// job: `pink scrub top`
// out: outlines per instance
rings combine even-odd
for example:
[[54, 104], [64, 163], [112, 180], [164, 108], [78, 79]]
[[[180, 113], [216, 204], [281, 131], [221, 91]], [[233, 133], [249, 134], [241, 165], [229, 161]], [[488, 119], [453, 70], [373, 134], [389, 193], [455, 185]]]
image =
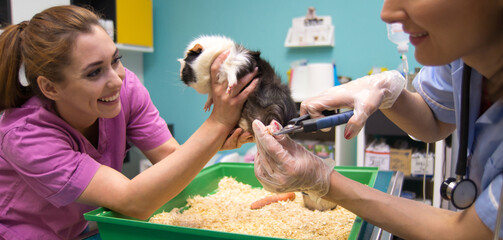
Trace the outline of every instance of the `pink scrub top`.
[[161, 145], [172, 137], [165, 122], [152, 102], [146, 89], [134, 73], [126, 69], [126, 75], [120, 92], [121, 110], [118, 116], [109, 119], [99, 118], [99, 144], [97, 149], [81, 134], [56, 115], [49, 103], [33, 96], [22, 107], [5, 110], [0, 119], [0, 238], [9, 239], [72, 239], [78, 236], [88, 225], [82, 214], [97, 207], [75, 202], [89, 183], [101, 164], [121, 171], [124, 159], [130, 143], [144, 151], [149, 150]]

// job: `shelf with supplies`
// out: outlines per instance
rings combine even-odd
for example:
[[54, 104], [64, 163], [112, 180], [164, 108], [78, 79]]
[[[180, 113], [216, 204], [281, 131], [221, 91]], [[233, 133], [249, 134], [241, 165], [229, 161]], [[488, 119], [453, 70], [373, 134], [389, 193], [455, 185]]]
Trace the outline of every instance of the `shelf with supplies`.
[[422, 198], [423, 194], [423, 181], [425, 181], [426, 198], [434, 207], [440, 207], [441, 203], [440, 186], [443, 180], [442, 175], [446, 154], [445, 140], [443, 140], [428, 144], [428, 156], [426, 156], [426, 143], [414, 140], [386, 117], [381, 111], [377, 111], [369, 117], [365, 126], [359, 134], [357, 138], [357, 166], [378, 166], [384, 170], [395, 170], [403, 172], [405, 176], [403, 188], [404, 192], [404, 197], [410, 197], [411, 193], [416, 198]]

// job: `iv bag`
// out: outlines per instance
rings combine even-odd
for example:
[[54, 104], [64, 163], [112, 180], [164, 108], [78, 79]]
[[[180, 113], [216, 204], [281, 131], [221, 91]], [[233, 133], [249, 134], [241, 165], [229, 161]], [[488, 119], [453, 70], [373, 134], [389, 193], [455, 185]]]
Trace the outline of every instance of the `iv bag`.
[[392, 42], [396, 44], [397, 44], [397, 48], [400, 53], [404, 53], [408, 51], [409, 36], [403, 30], [402, 24], [400, 23], [394, 23], [390, 24], [387, 24], [388, 39]]

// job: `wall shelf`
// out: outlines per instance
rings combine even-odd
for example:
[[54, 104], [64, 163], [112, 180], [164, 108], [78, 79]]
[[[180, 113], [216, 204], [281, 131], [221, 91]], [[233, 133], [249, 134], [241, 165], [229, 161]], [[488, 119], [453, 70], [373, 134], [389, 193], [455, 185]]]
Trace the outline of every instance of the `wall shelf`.
[[292, 23], [292, 27], [288, 31], [287, 36], [284, 43], [285, 47], [315, 47], [326, 46], [333, 47], [335, 42], [335, 35], [334, 30], [335, 28], [332, 24], [332, 20], [331, 16], [316, 16], [314, 12], [312, 12], [313, 16], [310, 16], [293, 18]]

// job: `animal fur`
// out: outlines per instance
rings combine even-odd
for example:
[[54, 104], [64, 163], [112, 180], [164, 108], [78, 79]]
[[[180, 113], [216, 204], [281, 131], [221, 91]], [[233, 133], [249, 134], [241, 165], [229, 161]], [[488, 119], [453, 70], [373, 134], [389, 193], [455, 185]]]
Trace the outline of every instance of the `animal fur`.
[[274, 120], [278, 121], [283, 126], [291, 119], [296, 117], [297, 113], [294, 101], [291, 97], [291, 93], [289, 88], [286, 84], [282, 84], [279, 76], [268, 62], [260, 57], [260, 52], [249, 50], [226, 37], [220, 36], [202, 36], [189, 43], [186, 49], [184, 59], [179, 59], [181, 66], [180, 74], [183, 82], [187, 85], [194, 88], [198, 92], [202, 94], [208, 94], [208, 100], [205, 105], [204, 109], [207, 110], [212, 106], [212, 97], [210, 94], [211, 83], [210, 70], [211, 65], [217, 56], [226, 50], [230, 49], [229, 55], [223, 63], [219, 71], [219, 82], [228, 81], [228, 91], [236, 86], [238, 80], [248, 73], [253, 71], [255, 67], [258, 67], [258, 72], [256, 76], [260, 79], [257, 88], [249, 97], [244, 105], [239, 125], [244, 130], [252, 132], [251, 124], [254, 119], [258, 119], [267, 124]]

